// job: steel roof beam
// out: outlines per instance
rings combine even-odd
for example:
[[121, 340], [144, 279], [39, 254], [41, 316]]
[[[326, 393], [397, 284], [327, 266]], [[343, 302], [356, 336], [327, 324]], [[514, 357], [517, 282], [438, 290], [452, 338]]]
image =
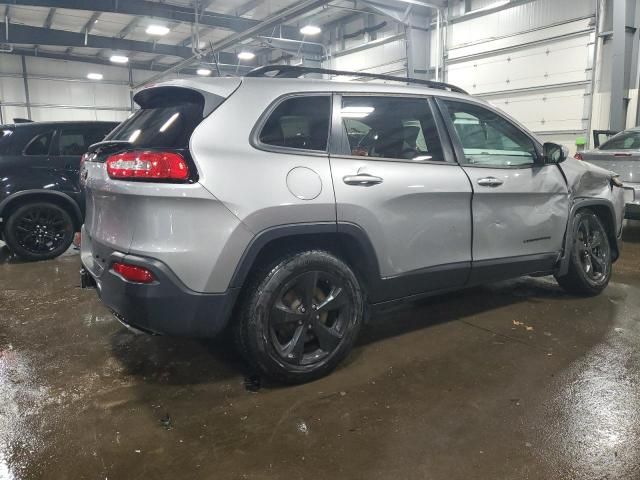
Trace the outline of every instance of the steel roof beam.
[[[140, 16], [147, 18], [152, 17], [186, 23], [194, 23], [196, 11], [193, 7], [172, 5], [144, 0], [103, 0], [91, 2], [84, 0], [20, 0], [20, 6], [35, 6], [53, 8], [60, 8], [95, 11], [103, 13], [116, 13]], [[260, 23], [260, 21], [227, 14], [208, 12], [203, 12], [199, 17], [198, 21], [200, 25], [226, 29], [238, 32], [246, 30]], [[283, 31], [285, 36], [297, 39], [301, 36], [296, 28], [284, 26]]]
[[[22, 25], [10, 24], [7, 43], [20, 44], [30, 44], [64, 46], [71, 48], [82, 47], [155, 54], [187, 58], [191, 57], [193, 53], [190, 48], [164, 44], [100, 36], [75, 32]], [[221, 63], [237, 63], [237, 58], [233, 53], [221, 52]], [[6, 39], [6, 23], [0, 23], [0, 38]]]

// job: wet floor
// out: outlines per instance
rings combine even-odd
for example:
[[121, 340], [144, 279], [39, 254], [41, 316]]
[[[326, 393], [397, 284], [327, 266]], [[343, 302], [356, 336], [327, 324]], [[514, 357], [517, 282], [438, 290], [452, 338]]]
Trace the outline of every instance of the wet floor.
[[624, 251], [609, 288], [600, 297], [585, 299], [565, 295], [550, 278], [524, 279], [433, 298], [414, 307], [377, 316], [348, 360], [330, 377], [299, 387], [280, 387], [251, 379], [226, 339], [206, 342], [134, 335], [121, 327], [91, 292], [78, 289], [79, 257], [73, 251], [54, 261], [24, 264], [0, 258], [0, 479], [204, 479], [595, 479], [640, 479], [640, 223], [626, 227]]

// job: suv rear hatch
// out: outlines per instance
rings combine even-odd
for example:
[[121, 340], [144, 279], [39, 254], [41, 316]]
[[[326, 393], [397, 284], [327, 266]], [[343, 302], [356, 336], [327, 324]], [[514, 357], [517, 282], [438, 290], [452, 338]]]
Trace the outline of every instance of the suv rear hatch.
[[[160, 239], [175, 233], [170, 230], [176, 223], [171, 217], [175, 212], [176, 201], [180, 202], [180, 208], [189, 208], [189, 204], [212, 197], [198, 182], [198, 172], [189, 152], [189, 140], [195, 128], [229, 96], [238, 88], [242, 80], [235, 78], [201, 81], [174, 81], [137, 92], [134, 99], [141, 108], [118, 126], [103, 141], [93, 145], [83, 159], [81, 179], [86, 195], [86, 212], [84, 232], [88, 242], [97, 242], [111, 250], [127, 253], [131, 251], [137, 228]], [[181, 171], [175, 176], [174, 159]], [[163, 243], [159, 240], [157, 249], [163, 250]]]

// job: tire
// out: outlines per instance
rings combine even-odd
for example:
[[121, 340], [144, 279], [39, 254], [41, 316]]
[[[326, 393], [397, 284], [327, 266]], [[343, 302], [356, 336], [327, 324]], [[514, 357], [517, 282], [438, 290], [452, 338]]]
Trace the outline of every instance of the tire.
[[32, 261], [45, 260], [55, 258], [67, 250], [72, 243], [74, 232], [74, 221], [66, 210], [55, 204], [46, 202], [32, 202], [21, 206], [11, 213], [7, 221], [4, 232], [4, 238], [10, 250], [21, 259]]
[[317, 250], [309, 250], [281, 258], [255, 274], [247, 285], [237, 320], [234, 325], [236, 342], [240, 352], [245, 359], [257, 372], [282, 383], [295, 384], [308, 382], [324, 376], [333, 370], [348, 355], [356, 340], [364, 318], [364, 295], [355, 274], [343, 261], [328, 252]]
[[555, 278], [563, 289], [570, 293], [585, 296], [595, 296], [604, 290], [608, 284], [612, 274], [611, 248], [605, 227], [597, 215], [588, 209], [578, 210], [572, 224], [574, 242], [571, 248], [568, 272], [564, 275]]

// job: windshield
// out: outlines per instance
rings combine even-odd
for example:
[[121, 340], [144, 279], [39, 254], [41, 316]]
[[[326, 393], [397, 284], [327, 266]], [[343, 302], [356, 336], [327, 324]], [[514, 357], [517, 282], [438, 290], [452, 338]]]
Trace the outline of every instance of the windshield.
[[107, 136], [105, 140], [118, 140], [130, 142], [136, 147], [149, 148], [187, 148], [192, 133], [203, 117], [202, 103], [182, 103], [174, 106], [161, 106], [153, 108], [144, 108], [137, 111]]
[[627, 131], [616, 135], [603, 144], [598, 148], [601, 150], [631, 150], [640, 149], [640, 131]]

